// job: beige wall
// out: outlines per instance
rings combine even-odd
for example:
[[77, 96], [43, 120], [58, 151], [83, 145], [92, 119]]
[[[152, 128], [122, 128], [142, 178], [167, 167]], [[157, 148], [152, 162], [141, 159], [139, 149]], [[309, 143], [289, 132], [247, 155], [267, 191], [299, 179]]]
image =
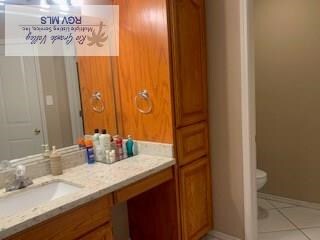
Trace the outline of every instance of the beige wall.
[[[45, 105], [45, 111], [47, 128], [49, 143], [50, 146], [54, 145], [59, 148], [74, 145], [73, 140], [71, 123], [69, 105], [68, 95], [67, 88], [67, 82], [63, 57], [39, 57], [40, 65], [41, 78], [43, 87], [43, 93], [44, 97], [49, 95], [53, 96], [54, 105], [50, 106]], [[77, 89], [74, 90], [78, 91]]]
[[209, 97], [211, 152], [213, 161], [212, 170], [213, 177], [214, 211], [214, 222], [215, 230], [243, 239], [244, 239], [244, 212], [243, 189], [243, 176], [241, 108], [241, 82], [240, 15], [240, 11], [239, 0], [207, 0], [207, 14], [208, 56]]
[[320, 0], [255, 0], [256, 71], [256, 94], [257, 116], [257, 153], [258, 167], [268, 172], [268, 183], [264, 191], [265, 192], [296, 199], [316, 202], [320, 202], [320, 193], [319, 189], [320, 177], [320, 11]]

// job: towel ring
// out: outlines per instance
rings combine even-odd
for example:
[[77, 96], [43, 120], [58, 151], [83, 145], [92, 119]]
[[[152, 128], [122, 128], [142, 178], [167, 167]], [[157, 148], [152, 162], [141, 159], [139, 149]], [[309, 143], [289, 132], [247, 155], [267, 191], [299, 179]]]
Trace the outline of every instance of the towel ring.
[[102, 94], [98, 91], [97, 91], [93, 93], [91, 97], [90, 101], [93, 111], [100, 113], [104, 112], [105, 107], [102, 99]]
[[[147, 90], [143, 90], [141, 91], [136, 95], [135, 100], [135, 105], [137, 109], [140, 113], [147, 114], [148, 114], [152, 111], [153, 107], [153, 105], [148, 92]], [[139, 108], [138, 101], [140, 99], [141, 99], [147, 102], [148, 106], [147, 109], [142, 109], [140, 106]]]

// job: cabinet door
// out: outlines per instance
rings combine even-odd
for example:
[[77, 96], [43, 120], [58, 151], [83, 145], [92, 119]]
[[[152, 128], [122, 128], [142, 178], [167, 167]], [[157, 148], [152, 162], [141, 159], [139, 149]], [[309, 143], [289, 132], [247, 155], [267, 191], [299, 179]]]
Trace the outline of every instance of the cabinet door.
[[109, 224], [102, 226], [80, 238], [79, 240], [113, 240], [112, 233], [112, 228], [110, 224]]
[[202, 123], [195, 124], [185, 127], [178, 129], [176, 135], [177, 140], [176, 143], [177, 153], [178, 158], [177, 158], [179, 166], [185, 165], [201, 157], [208, 155], [208, 131], [207, 122], [200, 122]]
[[207, 92], [206, 59], [205, 23], [204, 0], [178, 0], [174, 1], [170, 1], [171, 15], [172, 49], [172, 62], [173, 60], [172, 73], [174, 86], [176, 121], [177, 128], [178, 127], [186, 126], [207, 119]]
[[210, 166], [209, 162], [207, 158], [202, 158], [181, 168], [180, 171], [180, 191], [182, 231], [182, 240], [198, 240], [210, 230], [212, 226], [212, 208], [211, 195], [210, 172]]

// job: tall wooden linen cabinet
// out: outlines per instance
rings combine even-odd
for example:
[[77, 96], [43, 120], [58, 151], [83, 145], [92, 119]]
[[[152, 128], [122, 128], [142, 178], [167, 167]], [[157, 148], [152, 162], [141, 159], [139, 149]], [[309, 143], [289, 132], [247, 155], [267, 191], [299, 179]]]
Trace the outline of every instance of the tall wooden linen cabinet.
[[170, 11], [169, 18], [171, 34], [171, 77], [173, 85], [174, 106], [175, 118], [175, 137], [176, 155], [178, 163], [178, 176], [182, 240], [198, 239], [207, 233], [212, 227], [212, 218], [211, 173], [208, 143], [208, 120], [207, 85], [207, 72], [205, 12], [204, 0], [178, 0], [176, 1], [168, 1]]
[[[167, 0], [166, 5], [168, 21], [168, 44], [171, 91], [173, 140], [177, 161], [177, 167], [176, 171], [177, 179], [176, 183], [168, 183], [161, 187], [140, 196], [128, 202], [130, 225], [130, 230], [133, 240], [149, 239], [158, 240], [198, 240], [211, 230], [213, 226], [212, 218], [211, 169], [210, 165], [208, 127], [207, 79], [206, 56], [205, 11], [204, 0]], [[150, 214], [141, 217], [142, 209]], [[170, 190], [174, 190], [175, 194], [170, 194]], [[152, 94], [157, 96], [157, 91]], [[164, 207], [168, 212], [164, 213]], [[176, 205], [172, 203], [176, 200]]]

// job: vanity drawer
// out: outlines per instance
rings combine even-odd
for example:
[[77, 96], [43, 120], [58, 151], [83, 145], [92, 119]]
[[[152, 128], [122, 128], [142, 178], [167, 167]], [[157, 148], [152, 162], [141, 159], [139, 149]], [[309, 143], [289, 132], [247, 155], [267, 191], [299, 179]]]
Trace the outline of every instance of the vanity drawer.
[[111, 224], [107, 224], [105, 225], [100, 227], [85, 235], [78, 239], [81, 240], [113, 240], [112, 232], [112, 228]]
[[126, 201], [142, 193], [147, 191], [168, 181], [172, 179], [173, 179], [173, 168], [171, 167], [158, 173], [152, 175], [136, 183], [130, 185], [119, 190], [115, 192], [114, 191], [114, 196], [115, 204], [121, 203]]
[[208, 128], [206, 122], [201, 122], [201, 123], [188, 126], [177, 130], [177, 146], [178, 162], [179, 166], [182, 166], [193, 161], [202, 157], [208, 154]]
[[24, 239], [41, 240], [47, 239], [54, 240], [72, 240], [77, 239], [82, 236], [96, 228], [105, 224], [111, 220], [112, 195], [108, 195], [92, 201], [88, 203], [62, 214], [55, 217], [19, 233], [7, 239], [10, 240], [26, 240]]

